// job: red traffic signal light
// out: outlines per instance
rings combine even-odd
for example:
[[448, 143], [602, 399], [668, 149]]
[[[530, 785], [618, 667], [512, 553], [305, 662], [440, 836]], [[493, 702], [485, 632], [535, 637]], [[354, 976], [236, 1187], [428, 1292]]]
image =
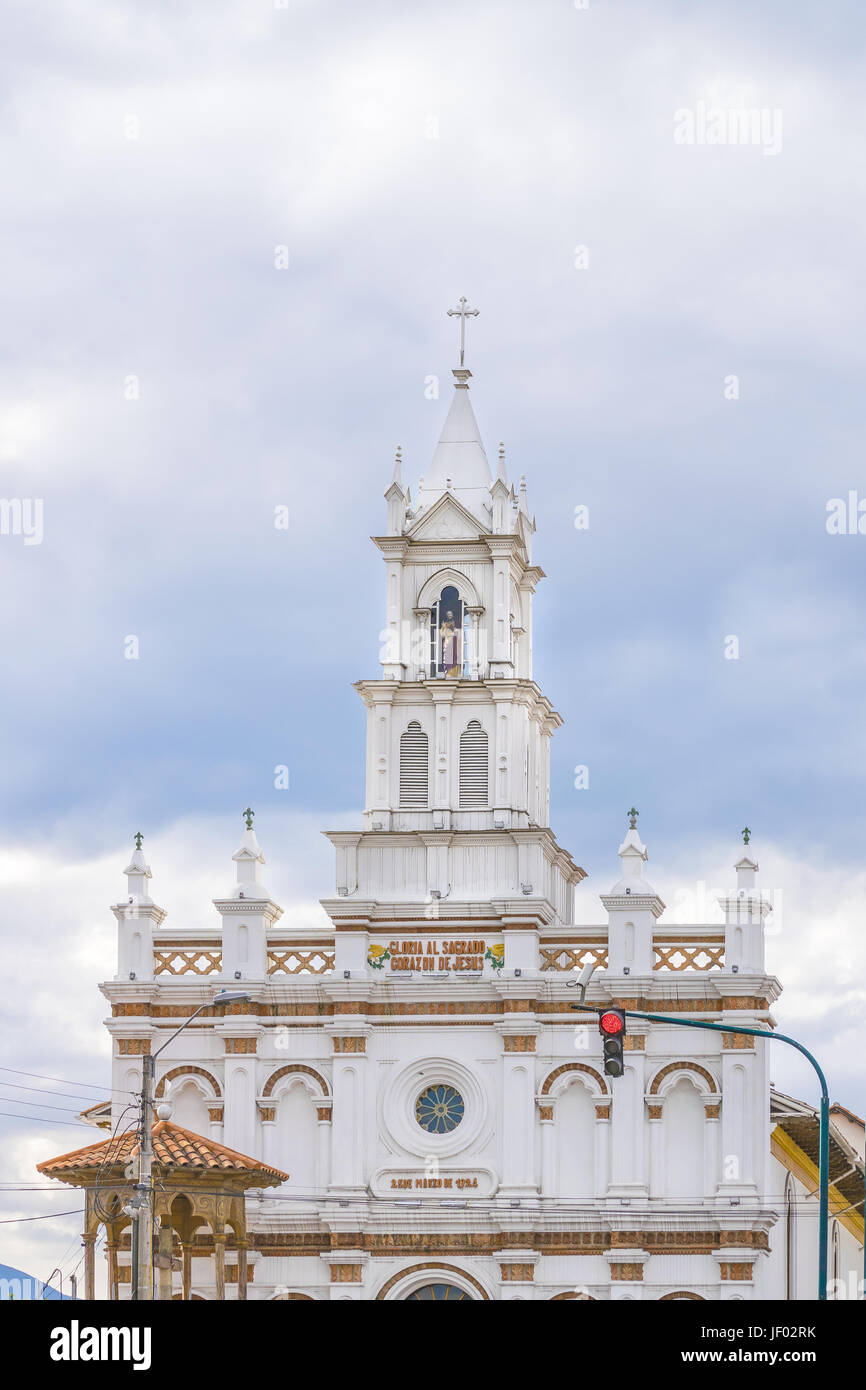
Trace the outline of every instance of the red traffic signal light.
[[604, 1040], [603, 1047], [604, 1071], [606, 1075], [614, 1077], [621, 1076], [624, 1071], [623, 1047], [625, 1031], [625, 1012], [621, 1009], [612, 1007], [599, 1012], [599, 1030]]

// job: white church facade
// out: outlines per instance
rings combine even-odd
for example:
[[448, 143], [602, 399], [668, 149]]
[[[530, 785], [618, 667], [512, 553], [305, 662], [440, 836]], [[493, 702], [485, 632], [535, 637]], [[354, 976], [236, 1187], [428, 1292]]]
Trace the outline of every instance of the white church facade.
[[[767, 1028], [781, 984], [764, 969], [764, 929], [768, 911], [751, 846], [742, 847], [717, 924], [666, 925], [664, 904], [647, 878], [647, 853], [632, 814], [596, 927], [573, 926], [573, 897], [585, 875], [550, 829], [549, 746], [562, 719], [532, 677], [532, 607], [540, 579], [525, 484], [511, 485], [501, 450], [494, 476], [478, 432], [462, 354], [441, 439], [414, 498], [404, 485], [399, 454], [378, 546], [385, 564], [386, 630], [379, 675], [355, 686], [366, 708], [366, 808], [357, 830], [329, 833], [337, 861], [334, 891], [322, 900], [330, 925], [287, 930], [264, 882], [264, 861], [250, 813], [235, 856], [236, 883], [215, 901], [211, 928], [171, 925], [151, 895], [150, 869], [140, 846], [127, 867], [128, 892], [117, 906], [118, 973], [100, 987], [110, 1005], [116, 1120], [125, 1093], [141, 1091], [141, 1059], [222, 987], [247, 991], [249, 1000], [200, 1015], [157, 1060], [156, 1101], [170, 1101], [172, 1122], [289, 1177], [278, 1186], [247, 1190], [244, 1241], [227, 1232], [225, 1297], [336, 1300], [737, 1299], [815, 1297], [807, 1253], [817, 1225], [802, 1164], [791, 1216], [791, 1142], [773, 1146], [768, 1046], [740, 1036], [628, 1020], [622, 1076], [606, 1075], [596, 1014], [575, 1011], [577, 974], [595, 963], [586, 1003]], [[215, 1297], [212, 1233], [205, 1220], [192, 1236], [186, 1296]], [[857, 1264], [863, 1205], [840, 1226], [844, 1264]], [[129, 1296], [128, 1237], [115, 1254], [114, 1293]], [[791, 1222], [801, 1222], [800, 1273], [791, 1276]]]

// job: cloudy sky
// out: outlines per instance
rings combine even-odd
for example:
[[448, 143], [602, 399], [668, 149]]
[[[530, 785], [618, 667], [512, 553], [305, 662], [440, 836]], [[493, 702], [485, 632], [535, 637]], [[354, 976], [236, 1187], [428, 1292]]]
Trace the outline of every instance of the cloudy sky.
[[[185, 3], [9, 0], [2, 56], [0, 496], [42, 503], [41, 544], [6, 515], [0, 540], [0, 604], [5, 629], [0, 784], [4, 975], [3, 1185], [32, 1183], [35, 1161], [87, 1141], [91, 1131], [62, 1127], [109, 1076], [99, 980], [114, 973], [113, 918], [133, 831], [143, 830], [157, 897], [176, 926], [211, 922], [210, 899], [227, 884], [243, 806], [254, 806], [272, 889], [297, 923], [316, 921], [333, 875], [321, 828], [356, 824], [363, 799], [363, 709], [350, 682], [377, 674], [384, 569], [368, 537], [381, 530], [394, 447], [401, 442], [411, 482], [425, 472], [446, 410], [456, 331], [444, 311], [465, 293], [482, 313], [469, 327], [474, 407], [491, 456], [504, 439], [512, 477], [525, 472], [537, 524], [536, 677], [567, 721], [553, 744], [552, 825], [590, 876], [580, 890], [579, 920], [604, 920], [595, 895], [613, 883], [626, 806], [638, 805], [652, 880], [670, 904], [727, 885], [748, 822], [767, 887], [785, 907], [769, 943], [770, 964], [786, 985], [777, 1021], [822, 1053], [835, 1098], [863, 1114], [863, 1068], [855, 1051], [864, 1002], [864, 535], [827, 533], [828, 502], [866, 494], [863, 455], [862, 101], [865, 29], [858, 4], [664, 0], [501, 0], [414, 6], [391, 0], [189, 0]], [[77, 1263], [76, 1217], [2, 1227], [0, 1259], [40, 1274]], [[5, 1192], [6, 1219], [76, 1207], [76, 1196]], [[713, 112], [756, 111], [751, 138], [711, 144]], [[777, 1083], [811, 1100], [815, 1089], [800, 1062], [777, 1059]], [[22, 1088], [53, 1086], [43, 1076], [67, 1080], [65, 1101]], [[274, 789], [275, 765], [290, 767], [290, 789]], [[589, 529], [574, 529], [575, 506], [589, 508]], [[274, 528], [276, 506], [289, 507], [289, 530]], [[574, 788], [575, 766], [589, 768], [589, 788]]]

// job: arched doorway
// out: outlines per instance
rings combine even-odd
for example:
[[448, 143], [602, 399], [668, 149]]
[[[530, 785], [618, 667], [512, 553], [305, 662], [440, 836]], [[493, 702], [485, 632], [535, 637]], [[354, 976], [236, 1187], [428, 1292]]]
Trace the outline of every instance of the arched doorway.
[[437, 1282], [423, 1285], [409, 1293], [403, 1301], [473, 1301], [468, 1293], [463, 1289], [454, 1284]]

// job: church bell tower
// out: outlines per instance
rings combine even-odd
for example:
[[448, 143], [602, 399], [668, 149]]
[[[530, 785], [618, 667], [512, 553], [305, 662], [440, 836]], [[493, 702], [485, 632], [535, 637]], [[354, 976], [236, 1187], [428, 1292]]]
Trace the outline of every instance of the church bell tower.
[[470, 401], [471, 371], [464, 365], [466, 320], [477, 313], [462, 300], [452, 314], [460, 325], [460, 365], [453, 370], [453, 395], [437, 447], [414, 496], [404, 483], [402, 450], [398, 449], [392, 481], [386, 492], [386, 534], [374, 537], [386, 569], [385, 627], [380, 635], [381, 676], [355, 684], [367, 710], [365, 825], [363, 831], [329, 834], [337, 850], [337, 898], [324, 903], [336, 925], [354, 923], [375, 931], [380, 923], [427, 917], [467, 919], [494, 932], [510, 923], [539, 928], [570, 923], [573, 887], [585, 874], [558, 845], [549, 827], [549, 740], [563, 721], [532, 678], [532, 602], [543, 571], [532, 562], [533, 520], [528, 509], [525, 479], [516, 490], [508, 481], [503, 445], [494, 478]]

